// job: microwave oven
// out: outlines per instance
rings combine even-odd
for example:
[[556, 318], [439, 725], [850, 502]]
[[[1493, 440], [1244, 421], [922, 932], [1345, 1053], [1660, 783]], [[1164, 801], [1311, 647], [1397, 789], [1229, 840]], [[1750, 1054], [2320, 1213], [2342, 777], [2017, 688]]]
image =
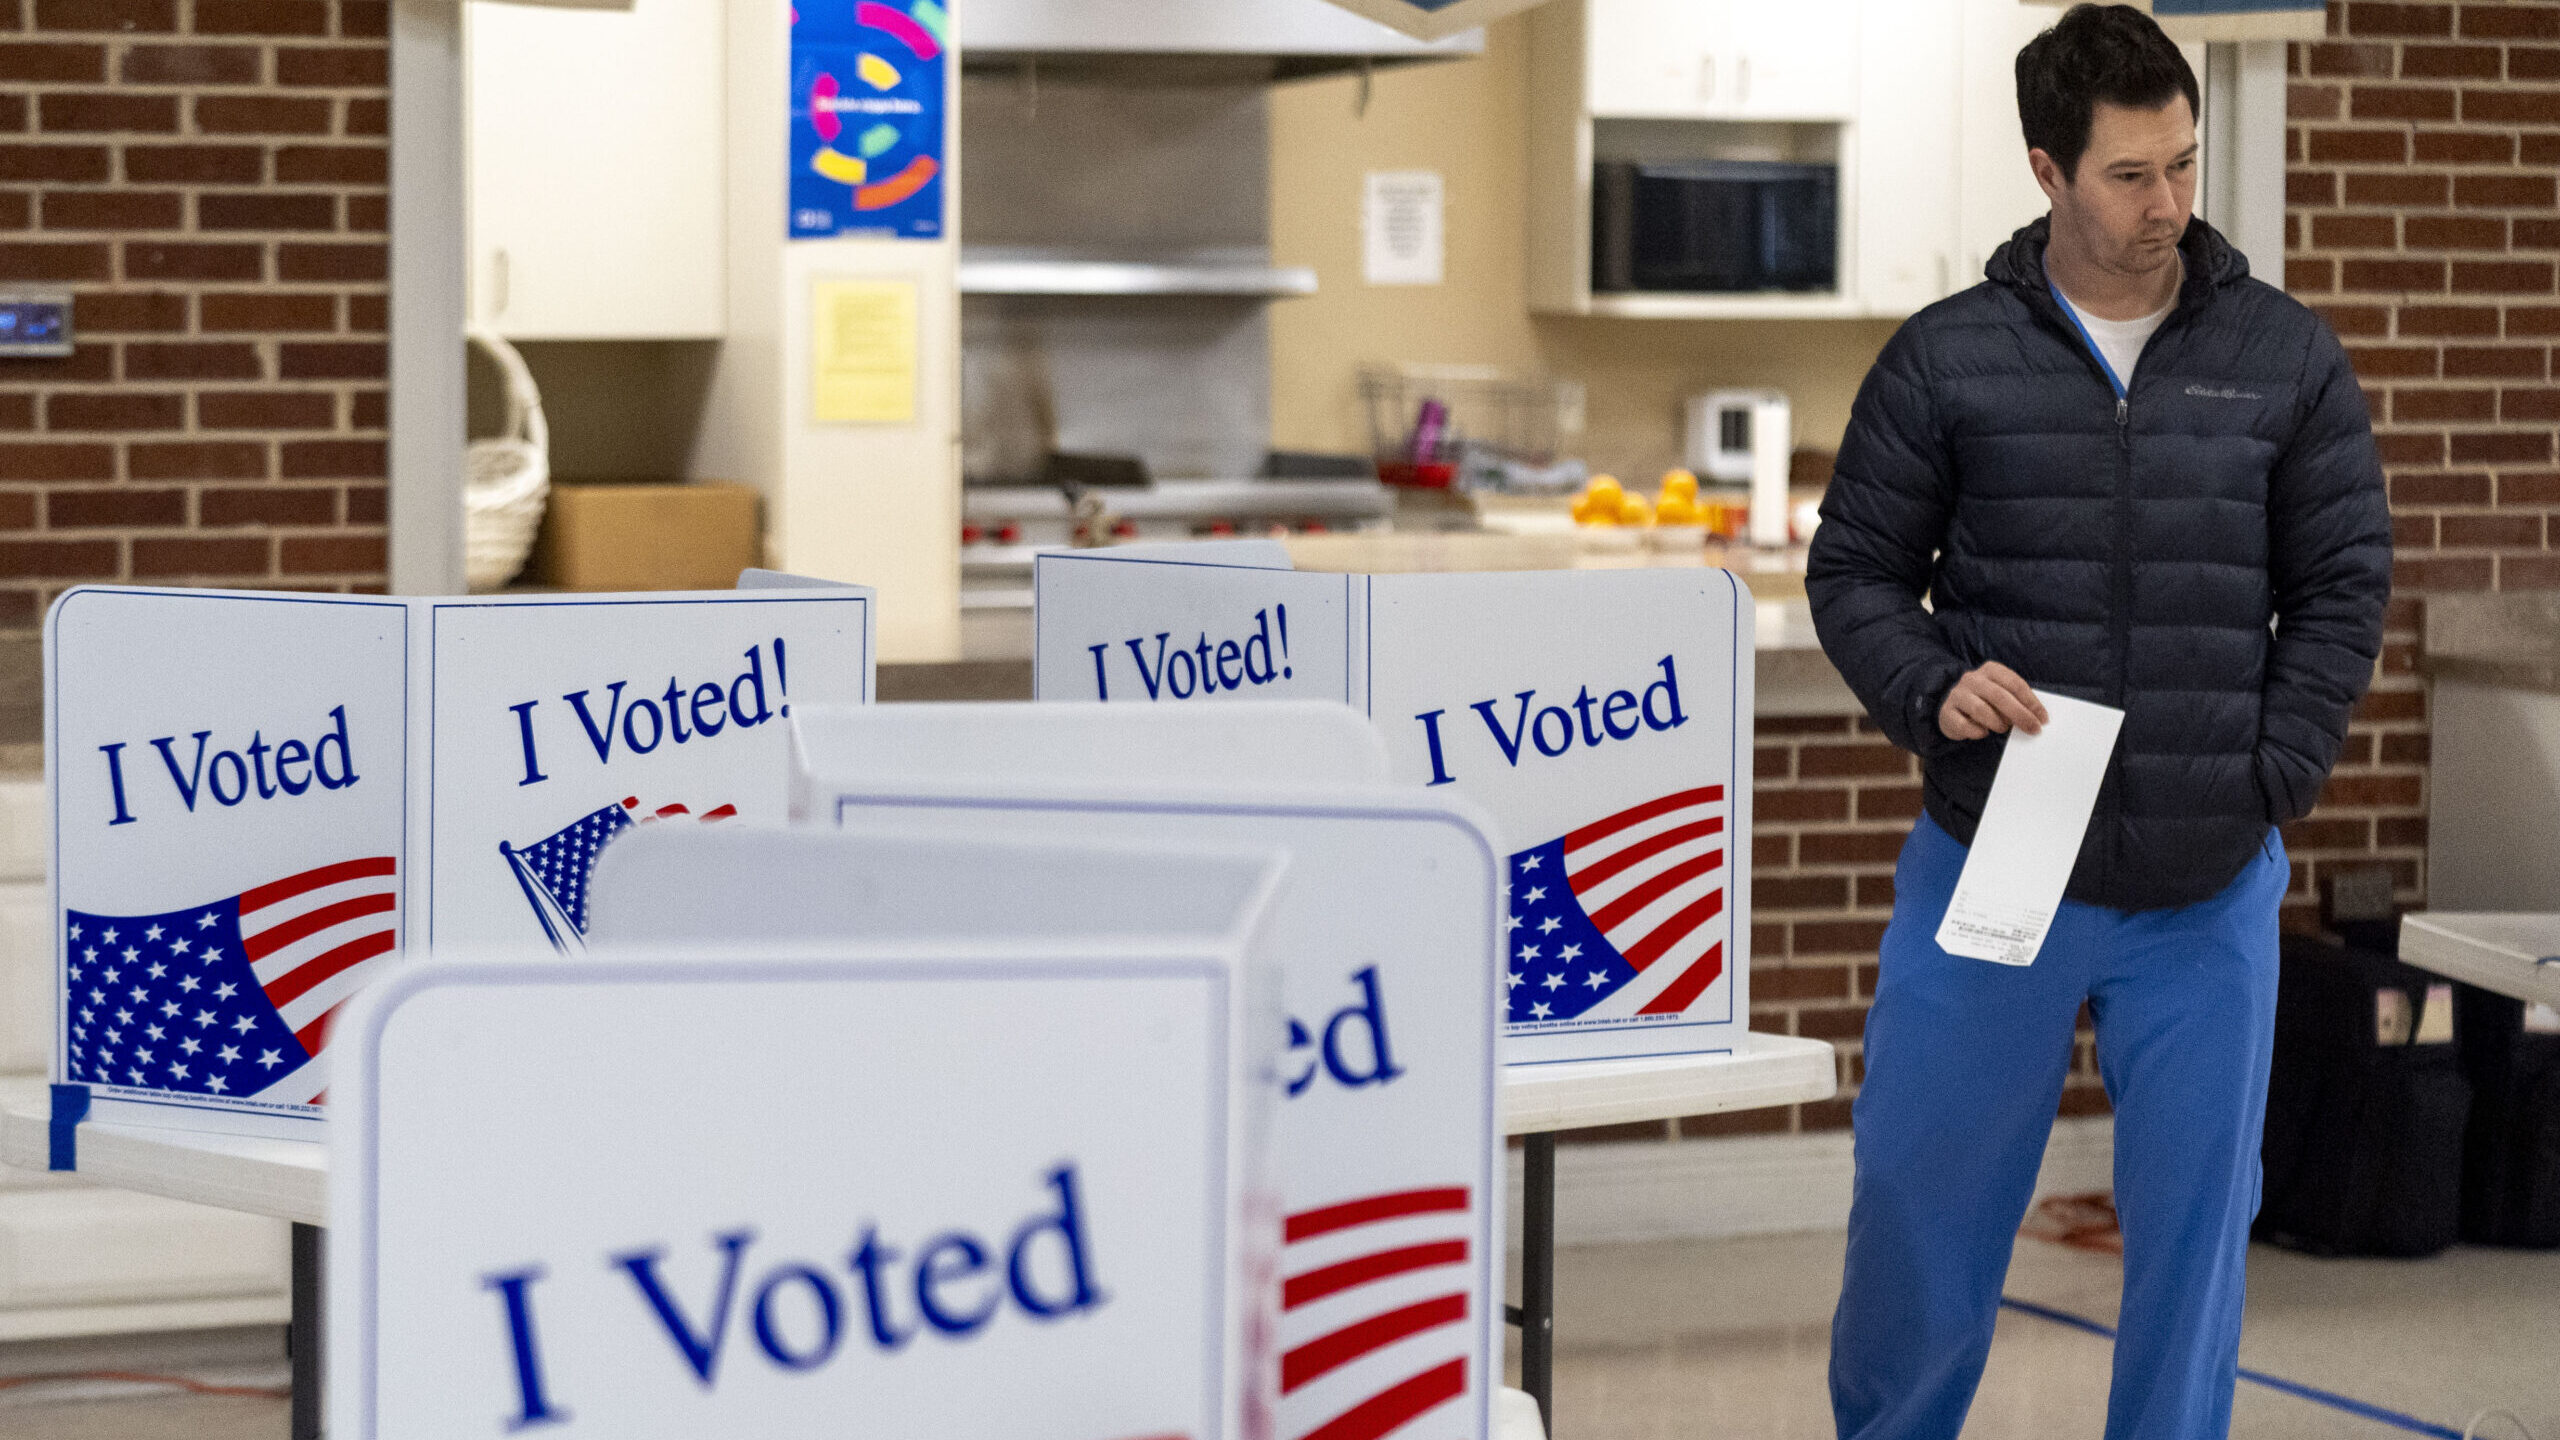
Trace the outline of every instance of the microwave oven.
[[1594, 166], [1592, 212], [1592, 289], [1596, 292], [1822, 292], [1838, 290], [1838, 182], [1836, 165], [1791, 162], [1703, 160], [1667, 163], [1604, 161]]

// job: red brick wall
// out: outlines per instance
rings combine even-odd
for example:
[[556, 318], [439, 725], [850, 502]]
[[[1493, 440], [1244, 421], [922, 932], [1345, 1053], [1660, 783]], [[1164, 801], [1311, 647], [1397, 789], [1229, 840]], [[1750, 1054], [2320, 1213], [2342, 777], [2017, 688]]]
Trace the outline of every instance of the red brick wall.
[[2322, 809], [2288, 834], [2301, 881], [2332, 865], [2388, 863], [2404, 903], [2424, 902], [2426, 697], [2413, 667], [2424, 598], [2434, 592], [2560, 587], [2550, 516], [2560, 497], [2554, 442], [2560, 391], [2550, 360], [2560, 322], [2560, 3], [2362, 3], [2331, 4], [2329, 41], [2291, 47], [2288, 287], [2322, 311], [2345, 341], [2366, 388], [2384, 458], [2395, 522], [2395, 593], [2382, 675], [2365, 703]]
[[385, 0], [0, 0], [0, 199], [0, 283], [73, 289], [79, 353], [62, 360], [0, 359], [0, 631], [33, 627], [53, 595], [74, 582], [104, 581], [378, 591], [385, 582], [387, 11]]

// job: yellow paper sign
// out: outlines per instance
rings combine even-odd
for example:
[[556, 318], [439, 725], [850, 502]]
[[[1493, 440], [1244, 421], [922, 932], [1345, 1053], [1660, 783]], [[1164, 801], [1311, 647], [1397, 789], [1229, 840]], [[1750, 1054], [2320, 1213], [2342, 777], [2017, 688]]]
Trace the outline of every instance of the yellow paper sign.
[[906, 280], [819, 280], [813, 286], [811, 320], [813, 347], [813, 418], [819, 423], [913, 423], [917, 411], [918, 285]]

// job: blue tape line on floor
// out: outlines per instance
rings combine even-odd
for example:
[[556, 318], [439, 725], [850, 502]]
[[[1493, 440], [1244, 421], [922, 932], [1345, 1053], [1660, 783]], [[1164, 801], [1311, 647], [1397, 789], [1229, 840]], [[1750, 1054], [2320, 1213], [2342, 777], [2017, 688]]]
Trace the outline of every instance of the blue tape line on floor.
[[53, 1171], [76, 1171], [76, 1128], [89, 1112], [90, 1090], [86, 1085], [56, 1084], [50, 1087], [51, 1101], [49, 1131], [48, 1168]]
[[[2404, 1430], [2444, 1440], [2467, 1440], [2464, 1432], [2333, 1392], [2245, 1368], [2237, 1370], [2242, 1380]], [[2112, 1340], [2118, 1335], [2114, 1328], [2088, 1318], [2003, 1295], [2000, 1306]]]

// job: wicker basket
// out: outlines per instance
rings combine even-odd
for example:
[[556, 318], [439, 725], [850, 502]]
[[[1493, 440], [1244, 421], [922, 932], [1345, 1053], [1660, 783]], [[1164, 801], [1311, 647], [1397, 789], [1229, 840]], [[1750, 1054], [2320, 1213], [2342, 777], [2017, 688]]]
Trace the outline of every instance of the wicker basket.
[[547, 424], [536, 384], [520, 354], [504, 338], [474, 327], [466, 338], [496, 364], [504, 381], [507, 420], [504, 435], [470, 441], [465, 450], [465, 551], [467, 584], [473, 592], [495, 591], [509, 583], [522, 570], [545, 512], [549, 486]]

